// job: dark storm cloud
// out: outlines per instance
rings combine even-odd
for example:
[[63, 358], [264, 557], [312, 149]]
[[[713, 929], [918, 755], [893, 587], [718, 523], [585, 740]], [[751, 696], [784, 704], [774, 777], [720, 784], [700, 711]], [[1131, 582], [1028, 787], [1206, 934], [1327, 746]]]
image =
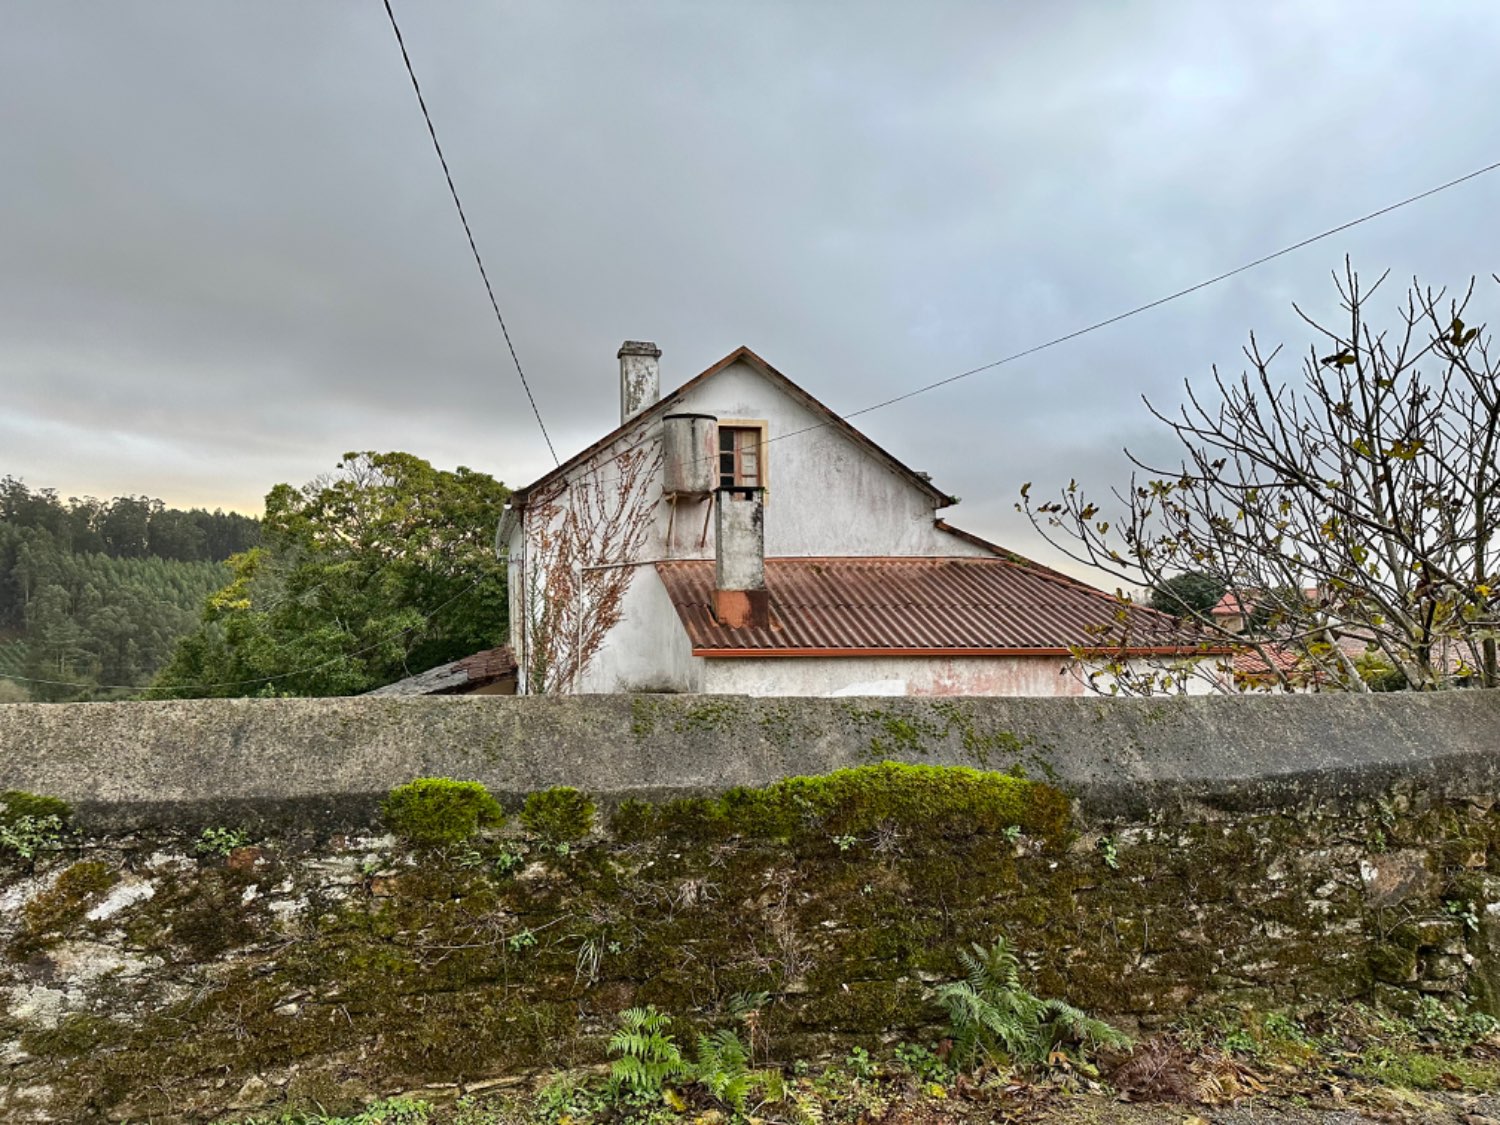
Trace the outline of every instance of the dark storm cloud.
[[[746, 343], [837, 409], [852, 410], [1112, 314], [1500, 157], [1495, 59], [1500, 23], [1491, 4], [417, 5], [396, 8], [522, 359], [560, 453], [579, 448], [615, 421], [614, 350], [626, 336], [658, 339], [668, 386]], [[480, 287], [379, 3], [12, 3], [0, 49], [0, 468], [73, 492], [149, 491], [179, 502], [253, 505], [272, 481], [308, 479], [348, 448], [405, 448], [443, 464], [468, 463], [519, 484], [547, 467], [546, 454]], [[1289, 302], [1330, 310], [1329, 272], [1347, 251], [1364, 267], [1451, 285], [1497, 268], [1496, 174], [1111, 329], [858, 420], [871, 435], [966, 499], [954, 520], [1030, 547], [1010, 508], [1020, 481], [1118, 481], [1123, 443], [1153, 449], [1140, 395], [1168, 402], [1216, 362], [1236, 370], [1247, 333], [1306, 346]]]

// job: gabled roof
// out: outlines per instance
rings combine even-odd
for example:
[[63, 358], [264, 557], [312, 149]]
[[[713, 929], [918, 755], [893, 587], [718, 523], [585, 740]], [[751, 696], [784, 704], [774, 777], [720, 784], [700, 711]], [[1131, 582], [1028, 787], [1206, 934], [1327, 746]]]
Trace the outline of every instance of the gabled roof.
[[[642, 423], [672, 412], [685, 395], [728, 367], [744, 361], [832, 428], [886, 463], [889, 468], [931, 497], [936, 509], [956, 503], [956, 499], [933, 485], [927, 476], [911, 469], [850, 424], [747, 347], [741, 346], [539, 479], [511, 493], [511, 507], [523, 508], [531, 492], [552, 482], [618, 441], [630, 430]], [[775, 441], [779, 435], [771, 434], [771, 440]]]
[[1123, 641], [1127, 653], [1194, 653], [1208, 650], [1170, 616], [1140, 607], [1122, 607], [1111, 595], [1043, 568], [1007, 559], [964, 557], [877, 557], [767, 558], [764, 567], [771, 611], [771, 628], [727, 628], [712, 613], [716, 565], [711, 559], [658, 562], [656, 568], [690, 639], [694, 655], [706, 657], [744, 656], [967, 655], [1067, 656], [1074, 648], [1118, 652]]

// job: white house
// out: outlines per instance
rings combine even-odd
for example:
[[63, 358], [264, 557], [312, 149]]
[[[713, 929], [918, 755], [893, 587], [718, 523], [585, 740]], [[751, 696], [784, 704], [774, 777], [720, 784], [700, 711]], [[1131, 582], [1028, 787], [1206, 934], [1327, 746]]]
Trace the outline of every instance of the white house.
[[510, 564], [511, 630], [521, 692], [715, 692], [763, 695], [914, 694], [1059, 695], [1087, 690], [1076, 669], [1080, 649], [1130, 658], [1186, 651], [1170, 617], [1121, 605], [1108, 594], [948, 525], [938, 514], [957, 501], [855, 429], [747, 348], [739, 348], [664, 397], [659, 395], [659, 348], [629, 341], [620, 348], [621, 425], [547, 475], [514, 493], [497, 538]]

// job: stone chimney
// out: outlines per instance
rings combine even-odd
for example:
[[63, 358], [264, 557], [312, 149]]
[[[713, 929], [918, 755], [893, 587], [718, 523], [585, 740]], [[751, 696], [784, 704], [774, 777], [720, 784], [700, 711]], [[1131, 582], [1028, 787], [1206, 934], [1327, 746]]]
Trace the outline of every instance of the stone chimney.
[[620, 362], [621, 425], [657, 401], [659, 397], [659, 359], [662, 353], [653, 341], [625, 341], [617, 354]]
[[766, 588], [764, 560], [763, 488], [725, 488], [718, 489], [716, 496], [716, 578], [713, 608], [716, 621], [729, 628], [770, 628], [769, 596]]

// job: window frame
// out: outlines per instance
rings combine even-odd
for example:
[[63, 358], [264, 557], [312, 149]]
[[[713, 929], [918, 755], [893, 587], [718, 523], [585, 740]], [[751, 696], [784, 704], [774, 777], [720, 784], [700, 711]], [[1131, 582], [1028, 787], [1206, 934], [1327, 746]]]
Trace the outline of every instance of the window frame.
[[[763, 499], [769, 497], [769, 466], [766, 450], [768, 442], [768, 420], [762, 419], [719, 418], [716, 428], [720, 434], [725, 430], [757, 432], [756, 447], [758, 466], [758, 480], [755, 486], [761, 488]], [[724, 487], [720, 463], [716, 462], [715, 476], [719, 487]], [[716, 451], [716, 457], [721, 457], [724, 451], [721, 445], [723, 439], [719, 438], [717, 443], [721, 446]], [[739, 474], [739, 452], [737, 448], [736, 453], [736, 478]], [[746, 487], [737, 483], [734, 487]]]

